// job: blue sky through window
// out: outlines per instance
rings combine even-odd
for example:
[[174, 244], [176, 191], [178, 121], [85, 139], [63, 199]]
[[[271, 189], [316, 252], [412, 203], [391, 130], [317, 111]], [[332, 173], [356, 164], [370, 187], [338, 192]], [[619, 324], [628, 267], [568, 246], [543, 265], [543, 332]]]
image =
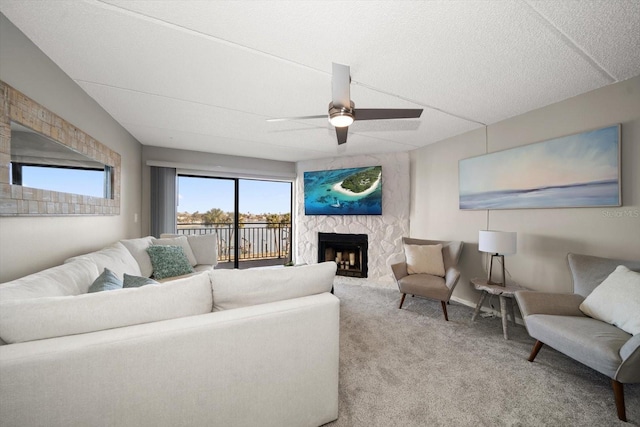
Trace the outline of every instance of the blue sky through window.
[[[178, 176], [178, 212], [206, 212], [213, 208], [218, 208], [226, 212], [234, 212], [234, 180], [230, 179], [198, 177]], [[239, 190], [240, 194], [239, 209], [241, 213], [259, 214], [264, 213], [289, 213], [291, 208], [291, 183], [286, 182], [240, 179], [239, 184]]]
[[51, 190], [68, 193], [104, 198], [104, 187], [105, 171], [60, 168], [31, 166], [23, 166], [22, 171], [22, 185], [26, 187]]

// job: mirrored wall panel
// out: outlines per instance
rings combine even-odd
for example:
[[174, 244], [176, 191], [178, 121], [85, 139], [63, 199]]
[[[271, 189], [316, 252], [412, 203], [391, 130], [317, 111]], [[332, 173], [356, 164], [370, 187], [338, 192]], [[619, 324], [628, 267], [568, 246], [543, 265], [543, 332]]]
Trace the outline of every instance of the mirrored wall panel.
[[0, 215], [7, 216], [30, 215], [118, 215], [120, 208], [120, 155], [11, 87], [0, 81], [2, 117], [0, 133]]

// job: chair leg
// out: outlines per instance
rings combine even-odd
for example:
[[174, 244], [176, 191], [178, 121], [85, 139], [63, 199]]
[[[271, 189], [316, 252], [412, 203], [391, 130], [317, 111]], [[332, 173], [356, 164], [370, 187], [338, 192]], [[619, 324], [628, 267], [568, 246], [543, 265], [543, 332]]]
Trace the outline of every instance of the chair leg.
[[445, 301], [441, 301], [441, 304], [444, 316], [446, 321], [448, 321], [448, 317], [446, 305]]
[[407, 294], [403, 293], [402, 296], [399, 306], [399, 309], [401, 309], [405, 299], [406, 295]]
[[612, 379], [611, 381], [616, 405], [618, 418], [622, 421], [627, 422], [626, 415], [624, 397], [624, 393], [623, 384], [616, 380]]
[[538, 340], [537, 340], [532, 350], [528, 359], [529, 362], [533, 362], [538, 353], [542, 347], [543, 347], [544, 343]]

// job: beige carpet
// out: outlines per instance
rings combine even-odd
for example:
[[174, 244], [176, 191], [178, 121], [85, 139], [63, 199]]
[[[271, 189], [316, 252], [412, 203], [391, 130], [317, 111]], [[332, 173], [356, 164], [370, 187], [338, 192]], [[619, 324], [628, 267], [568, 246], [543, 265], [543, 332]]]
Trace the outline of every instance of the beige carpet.
[[620, 422], [617, 417], [609, 379], [548, 347], [543, 348], [533, 363], [526, 361], [534, 341], [522, 326], [510, 327], [510, 340], [503, 340], [500, 318], [479, 318], [471, 325], [472, 309], [454, 302], [449, 307], [449, 322], [444, 321], [439, 302], [408, 297], [402, 310], [397, 309], [400, 293], [394, 289], [363, 286], [364, 280], [336, 278], [335, 294], [341, 301], [339, 420], [326, 425], [332, 427], [381, 426], [583, 426], [640, 425], [640, 384], [626, 385], [625, 390], [628, 423]]

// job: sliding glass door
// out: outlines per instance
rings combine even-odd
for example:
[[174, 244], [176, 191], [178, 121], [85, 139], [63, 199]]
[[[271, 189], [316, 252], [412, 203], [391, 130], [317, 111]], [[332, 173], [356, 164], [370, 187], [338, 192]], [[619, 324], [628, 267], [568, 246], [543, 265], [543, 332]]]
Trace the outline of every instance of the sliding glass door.
[[177, 220], [177, 229], [179, 234], [205, 234], [216, 233], [218, 237], [218, 261], [221, 267], [233, 267], [235, 259], [235, 239], [236, 221], [235, 208], [236, 202], [235, 191], [236, 183], [234, 179], [202, 177], [196, 176], [178, 175]]
[[282, 265], [290, 259], [291, 237], [291, 199], [292, 183], [288, 182], [178, 175], [177, 231], [181, 234], [203, 234], [216, 233], [218, 237], [218, 268], [244, 268], [269, 265]]
[[286, 182], [239, 179], [239, 226], [240, 246], [241, 250], [240, 259], [248, 262], [240, 263], [240, 268], [258, 265], [282, 265], [290, 259], [291, 236], [291, 195], [292, 183]]

